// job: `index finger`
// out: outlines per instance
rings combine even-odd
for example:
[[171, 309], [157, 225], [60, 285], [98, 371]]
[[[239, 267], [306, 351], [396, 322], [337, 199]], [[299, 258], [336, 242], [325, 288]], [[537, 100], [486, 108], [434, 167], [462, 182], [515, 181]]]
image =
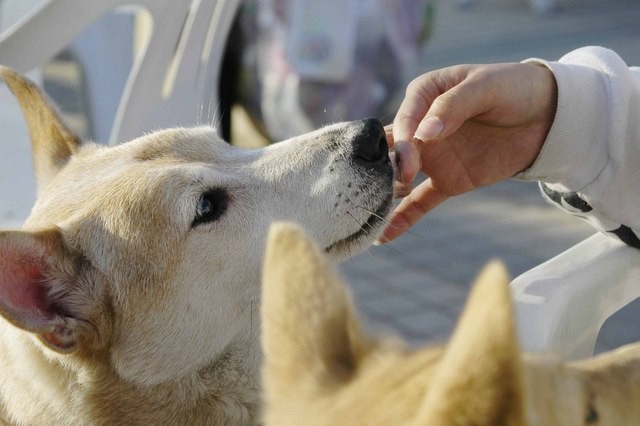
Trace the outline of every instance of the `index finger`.
[[442, 94], [458, 83], [462, 77], [456, 66], [426, 73], [416, 78], [408, 84], [404, 98], [400, 105], [393, 123], [393, 137], [398, 155], [398, 163], [401, 179], [405, 183], [411, 182], [417, 174], [420, 168], [419, 147], [420, 140], [416, 138], [416, 132], [429, 111], [434, 101]]

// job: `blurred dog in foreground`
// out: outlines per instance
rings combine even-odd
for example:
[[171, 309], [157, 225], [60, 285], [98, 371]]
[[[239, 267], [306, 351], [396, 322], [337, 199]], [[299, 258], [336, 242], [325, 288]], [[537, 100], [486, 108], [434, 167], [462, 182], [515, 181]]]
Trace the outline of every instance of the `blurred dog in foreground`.
[[502, 263], [492, 262], [482, 271], [473, 288], [453, 336], [446, 346], [413, 350], [407, 349], [396, 340], [371, 338], [362, 331], [348, 293], [330, 262], [299, 227], [287, 224], [278, 224], [271, 227], [263, 270], [262, 341], [265, 360], [263, 365], [264, 417], [267, 426], [298, 426], [345, 425], [516, 426], [640, 425], [640, 345], [630, 345], [591, 359], [569, 363], [540, 356], [521, 354], [516, 337], [507, 273]]

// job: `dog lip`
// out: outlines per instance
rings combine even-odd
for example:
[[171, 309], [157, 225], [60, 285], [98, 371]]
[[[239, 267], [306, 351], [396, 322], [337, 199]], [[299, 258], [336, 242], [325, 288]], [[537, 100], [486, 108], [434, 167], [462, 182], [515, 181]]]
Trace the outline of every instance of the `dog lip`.
[[374, 213], [372, 213], [356, 232], [344, 238], [337, 241], [326, 247], [324, 251], [328, 253], [337, 249], [348, 245], [364, 236], [369, 235], [369, 230], [371, 230], [383, 220], [390, 208], [393, 196], [390, 192], [383, 200]]

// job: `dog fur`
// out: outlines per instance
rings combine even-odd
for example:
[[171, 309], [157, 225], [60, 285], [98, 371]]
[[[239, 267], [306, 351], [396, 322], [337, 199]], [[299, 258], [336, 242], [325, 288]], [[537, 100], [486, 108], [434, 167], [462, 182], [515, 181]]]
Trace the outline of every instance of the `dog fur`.
[[506, 270], [502, 264], [494, 262], [487, 266], [474, 285], [461, 318], [451, 340], [445, 346], [412, 350], [393, 339], [368, 337], [362, 330], [349, 296], [333, 266], [299, 227], [289, 224], [276, 224], [270, 231], [263, 272], [262, 341], [264, 355], [263, 376], [265, 420], [267, 426], [298, 426], [343, 425], [518, 426], [631, 425], [640, 423], [640, 345], [636, 344], [586, 360], [569, 363], [543, 356], [521, 354], [514, 329], [512, 307]]
[[392, 195], [392, 171], [381, 124], [374, 120], [338, 124], [259, 150], [243, 150], [226, 145], [211, 127], [169, 129], [153, 133], [111, 148], [83, 142], [64, 125], [54, 107], [35, 85], [8, 68], [0, 67], [0, 74], [18, 99], [30, 132], [39, 196], [22, 230], [0, 230], [0, 423], [32, 425], [63, 424], [172, 424], [241, 425], [257, 423], [260, 354], [259, 337], [260, 270], [268, 225], [276, 219], [303, 223], [332, 257], [339, 260], [369, 245], [380, 232]]

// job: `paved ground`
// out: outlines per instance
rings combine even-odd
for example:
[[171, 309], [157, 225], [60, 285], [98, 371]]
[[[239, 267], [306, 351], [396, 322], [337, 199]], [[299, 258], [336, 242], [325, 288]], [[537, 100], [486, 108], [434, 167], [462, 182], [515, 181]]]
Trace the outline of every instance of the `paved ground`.
[[[510, 181], [450, 200], [424, 218], [407, 234], [387, 246], [374, 248], [343, 265], [343, 272], [351, 283], [357, 303], [372, 326], [395, 330], [415, 344], [445, 340], [454, 327], [472, 279], [484, 263], [495, 256], [504, 259], [514, 277], [570, 247], [593, 233], [589, 226], [546, 204], [539, 195], [536, 184]], [[420, 66], [422, 71], [459, 63], [482, 63], [521, 60], [528, 57], [556, 59], [571, 49], [590, 44], [601, 45], [615, 49], [631, 64], [640, 64], [640, 3], [632, 0], [569, 0], [560, 2], [561, 9], [554, 14], [541, 16], [531, 12], [525, 0], [480, 0], [473, 9], [458, 10], [453, 1], [440, 1], [437, 6], [435, 31]], [[640, 340], [640, 327], [629, 327], [640, 319], [640, 304], [635, 302], [606, 322], [596, 350], [604, 350], [629, 341]]]

